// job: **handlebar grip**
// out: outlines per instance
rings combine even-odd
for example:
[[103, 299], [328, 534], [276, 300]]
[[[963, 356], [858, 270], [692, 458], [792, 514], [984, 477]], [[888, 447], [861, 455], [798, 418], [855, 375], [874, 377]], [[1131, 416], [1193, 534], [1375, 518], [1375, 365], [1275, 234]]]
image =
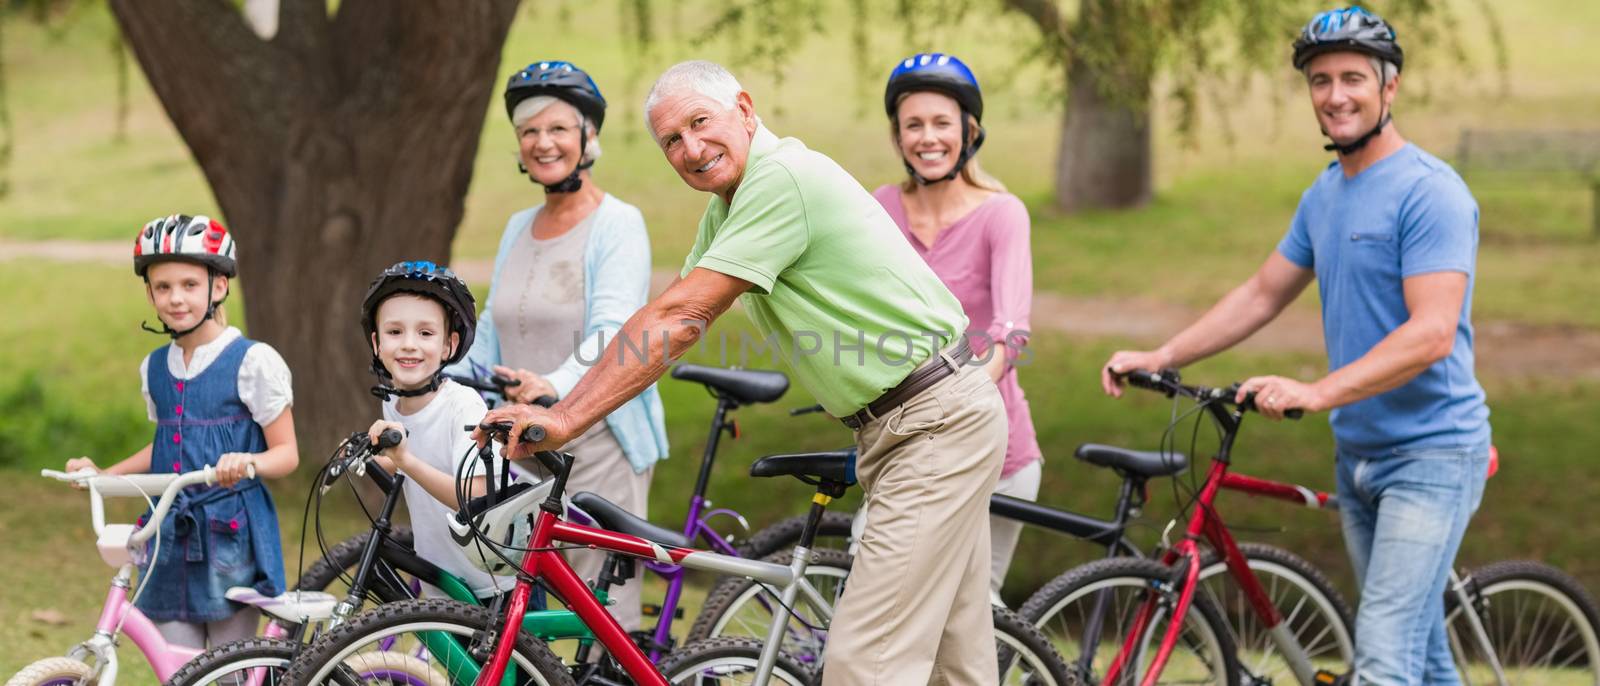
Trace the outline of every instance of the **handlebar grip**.
[[789, 411], [789, 416], [798, 416], [825, 411], [821, 404], [817, 404], [810, 406], [793, 409]]
[[541, 395], [533, 400], [533, 404], [541, 407], [548, 408], [552, 407], [558, 402], [558, 398], [554, 396], [546, 394], [547, 395]]
[[547, 434], [546, 430], [542, 427], [537, 425], [531, 425], [524, 429], [520, 436], [520, 441], [528, 443], [537, 443], [541, 442], [546, 438]]
[[399, 430], [392, 429], [387, 429], [380, 433], [375, 448], [376, 451], [380, 451], [397, 446], [402, 442], [404, 436]]
[[[1256, 393], [1250, 393], [1245, 398], [1243, 402], [1239, 404], [1240, 409], [1260, 413], [1260, 410], [1255, 401]], [[1304, 415], [1304, 410], [1297, 408], [1292, 408], [1284, 411], [1284, 417], [1293, 420], [1300, 420]]]
[[490, 383], [501, 388], [508, 388], [521, 385], [522, 379], [510, 378], [497, 374], [490, 376]]

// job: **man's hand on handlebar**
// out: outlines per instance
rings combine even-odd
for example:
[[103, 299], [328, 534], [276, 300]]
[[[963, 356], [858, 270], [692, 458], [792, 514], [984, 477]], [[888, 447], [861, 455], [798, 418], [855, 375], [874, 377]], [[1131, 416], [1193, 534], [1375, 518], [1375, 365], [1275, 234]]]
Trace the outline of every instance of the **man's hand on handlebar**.
[[[473, 431], [473, 438], [481, 448], [491, 440], [498, 440], [502, 438], [506, 441], [506, 457], [513, 460], [530, 459], [537, 451], [556, 450], [577, 437], [578, 432], [573, 431], [566, 416], [561, 412], [534, 405], [513, 404], [499, 407], [489, 412], [480, 423], [480, 427]], [[482, 427], [500, 423], [509, 424], [510, 428], [504, 437], [493, 435]], [[544, 433], [542, 440], [534, 441], [525, 440], [530, 429]]]
[[1273, 420], [1285, 419], [1285, 413], [1291, 410], [1300, 410], [1304, 412], [1320, 412], [1328, 409], [1317, 386], [1279, 376], [1261, 376], [1248, 379], [1239, 385], [1235, 398], [1235, 402], [1241, 402], [1254, 393], [1254, 409], [1263, 416]]
[[1124, 385], [1124, 376], [1129, 372], [1139, 370], [1152, 372], [1170, 367], [1170, 358], [1159, 351], [1118, 351], [1102, 366], [1101, 373], [1102, 390], [1111, 397], [1121, 397]]

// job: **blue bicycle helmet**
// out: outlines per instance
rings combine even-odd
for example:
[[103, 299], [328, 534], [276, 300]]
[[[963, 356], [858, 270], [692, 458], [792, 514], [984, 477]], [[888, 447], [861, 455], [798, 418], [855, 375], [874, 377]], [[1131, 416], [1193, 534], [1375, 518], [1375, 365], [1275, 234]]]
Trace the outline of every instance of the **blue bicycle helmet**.
[[955, 99], [962, 111], [971, 115], [980, 124], [976, 138], [968, 145], [969, 125], [966, 117], [962, 117], [962, 149], [955, 165], [950, 172], [940, 179], [927, 179], [918, 174], [907, 160], [902, 160], [908, 172], [920, 186], [956, 178], [984, 141], [986, 134], [981, 125], [983, 110], [983, 98], [977, 79], [968, 66], [955, 56], [943, 53], [920, 53], [901, 60], [892, 71], [886, 84], [885, 99], [886, 112], [892, 122], [897, 121], [897, 111], [900, 98], [905, 94], [924, 91], [938, 92]]
[[[606, 102], [594, 80], [586, 72], [569, 62], [556, 60], [533, 62], [509, 78], [504, 95], [508, 118], [513, 116], [517, 105], [527, 98], [546, 95], [558, 98], [574, 106], [584, 118], [593, 123], [596, 134], [600, 131], [605, 116]], [[543, 185], [547, 193], [575, 192], [581, 188], [580, 172], [592, 166], [592, 161], [580, 161], [570, 176], [554, 185]], [[588, 131], [580, 125], [580, 157], [588, 147]], [[518, 166], [520, 173], [527, 174], [527, 168], [519, 161]]]
[[559, 98], [573, 105], [584, 117], [593, 122], [597, 132], [601, 129], [605, 115], [607, 103], [596, 83], [586, 72], [569, 62], [558, 61], [537, 61], [513, 74], [508, 80], [504, 95], [508, 118], [512, 116], [517, 105], [525, 99], [541, 95], [547, 95]]
[[1312, 58], [1329, 52], [1352, 51], [1363, 53], [1395, 64], [1397, 69], [1403, 68], [1403, 51], [1397, 43], [1395, 31], [1381, 18], [1358, 6], [1320, 12], [1302, 29], [1298, 38], [1294, 41], [1292, 62], [1295, 69], [1303, 69]]
[[[1397, 34], [1383, 19], [1357, 6], [1320, 12], [1305, 26], [1293, 44], [1292, 65], [1301, 71], [1312, 59], [1323, 54], [1342, 51], [1353, 51], [1393, 63], [1397, 71], [1403, 67], [1403, 52], [1395, 39]], [[1343, 144], [1331, 141], [1323, 149], [1345, 155], [1358, 151], [1379, 134], [1391, 120], [1389, 112], [1380, 110], [1379, 122], [1370, 131], [1352, 142]], [[1378, 72], [1380, 93], [1387, 84], [1382, 69]]]
[[389, 386], [390, 376], [377, 355], [373, 354], [372, 369], [383, 382], [372, 390], [380, 397], [420, 395], [435, 390], [443, 374], [443, 368], [459, 361], [465, 357], [474, 339], [476, 320], [475, 299], [467, 285], [449, 269], [428, 260], [398, 262], [386, 269], [370, 284], [361, 308], [361, 315], [365, 341], [369, 345], [376, 328], [377, 311], [382, 302], [395, 294], [404, 293], [427, 297], [440, 303], [445, 309], [450, 331], [458, 334], [459, 340], [455, 350], [442, 364], [426, 387], [408, 391], [400, 391]]

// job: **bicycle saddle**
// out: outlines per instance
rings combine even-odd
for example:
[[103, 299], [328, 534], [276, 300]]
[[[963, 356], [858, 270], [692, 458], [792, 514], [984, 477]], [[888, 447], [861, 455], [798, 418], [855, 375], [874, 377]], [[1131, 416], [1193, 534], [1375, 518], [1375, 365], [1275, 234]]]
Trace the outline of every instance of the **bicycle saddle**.
[[790, 476], [803, 477], [852, 485], [856, 480], [855, 467], [856, 451], [852, 448], [835, 451], [773, 455], [759, 458], [750, 466], [750, 475], [754, 477]]
[[679, 364], [672, 369], [671, 376], [676, 379], [700, 383], [714, 389], [719, 395], [742, 405], [772, 402], [780, 398], [786, 391], [789, 385], [788, 377], [781, 372], [765, 370], [749, 370], [702, 366], [690, 364]]
[[663, 545], [680, 548], [691, 548], [691, 542], [680, 533], [657, 526], [594, 493], [585, 491], [571, 496], [571, 503], [593, 519], [600, 528], [634, 536]]
[[1187, 457], [1180, 453], [1166, 452], [1135, 451], [1116, 447], [1097, 444], [1082, 444], [1074, 452], [1075, 457], [1092, 465], [1110, 468], [1122, 474], [1142, 476], [1148, 478], [1174, 475], [1183, 472], [1187, 467]]

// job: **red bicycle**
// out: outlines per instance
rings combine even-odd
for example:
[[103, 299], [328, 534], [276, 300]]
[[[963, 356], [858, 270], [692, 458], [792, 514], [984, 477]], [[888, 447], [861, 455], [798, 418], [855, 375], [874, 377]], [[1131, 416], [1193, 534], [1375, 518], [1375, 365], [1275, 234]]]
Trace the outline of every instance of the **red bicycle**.
[[[1261, 684], [1282, 676], [1305, 686], [1350, 668], [1354, 657], [1348, 613], [1337, 611], [1343, 603], [1308, 586], [1296, 595], [1281, 588], [1296, 577], [1270, 568], [1270, 562], [1244, 556], [1214, 504], [1221, 489], [1327, 510], [1337, 510], [1337, 499], [1326, 492], [1231, 472], [1231, 450], [1245, 412], [1254, 410], [1252, 396], [1236, 404], [1237, 389], [1183, 385], [1176, 371], [1130, 373], [1130, 385], [1196, 400], [1196, 410], [1209, 414], [1221, 431], [1221, 441], [1207, 476], [1195, 494], [1183, 538], [1166, 550], [1159, 561], [1124, 558], [1101, 560], [1071, 570], [1037, 593], [1022, 612], [1058, 643], [1076, 643], [1078, 673], [1088, 683], [1150, 686], [1157, 683]], [[1466, 684], [1571, 683], [1600, 684], [1600, 613], [1584, 588], [1561, 570], [1538, 562], [1507, 561], [1452, 575], [1445, 597], [1445, 620], [1458, 668]], [[1058, 630], [1072, 624], [1072, 639], [1061, 641]], [[1120, 636], [1107, 646], [1100, 645], [1105, 635]], [[1103, 676], [1096, 677], [1096, 663], [1106, 664]]]

